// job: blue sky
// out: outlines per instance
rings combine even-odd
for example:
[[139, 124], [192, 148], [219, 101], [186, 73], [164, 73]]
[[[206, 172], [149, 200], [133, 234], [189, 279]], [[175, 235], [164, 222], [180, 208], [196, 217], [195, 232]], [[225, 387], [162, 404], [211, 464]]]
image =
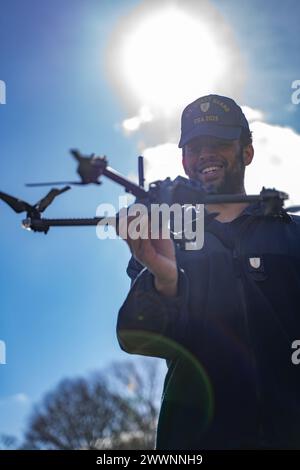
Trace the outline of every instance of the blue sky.
[[[67, 150], [75, 147], [86, 153], [107, 154], [110, 166], [127, 175], [135, 173], [142, 132], [125, 135], [121, 123], [132, 114], [133, 109], [120, 96], [108, 78], [106, 57], [109, 38], [119, 21], [143, 2], [136, 0], [87, 0], [44, 0], [2, 0], [0, 6], [0, 79], [6, 82], [6, 105], [0, 105], [0, 190], [35, 203], [45, 192], [45, 188], [25, 188], [24, 182], [69, 179], [75, 178], [75, 165]], [[47, 235], [27, 232], [19, 227], [23, 215], [15, 215], [5, 204], [0, 204], [0, 240], [1, 252], [0, 289], [0, 340], [5, 341], [7, 350], [7, 365], [0, 365], [0, 433], [21, 435], [31, 406], [64, 377], [83, 375], [112, 361], [129, 358], [119, 348], [115, 334], [116, 314], [130, 286], [125, 271], [129, 257], [128, 249], [122, 240], [98, 240], [94, 228], [52, 228]], [[299, 27], [300, 5], [296, 0], [283, 2], [257, 1], [215, 0], [207, 3], [217, 10], [232, 33], [245, 65], [245, 81], [239, 92], [243, 104], [263, 113], [268, 132], [279, 125], [281, 133], [287, 125], [297, 136], [300, 132], [300, 105], [291, 105], [291, 83], [300, 77], [299, 47], [300, 43]], [[114, 183], [105, 180], [102, 187], [76, 187], [56, 200], [46, 213], [47, 217], [94, 216], [98, 204], [104, 202], [117, 203], [117, 197], [124, 192]], [[155, 145], [155, 133], [151, 137], [151, 145]], [[164, 144], [160, 135], [157, 144]], [[176, 4], [190, 4], [188, 0]], [[232, 77], [240, 71], [232, 70]]]

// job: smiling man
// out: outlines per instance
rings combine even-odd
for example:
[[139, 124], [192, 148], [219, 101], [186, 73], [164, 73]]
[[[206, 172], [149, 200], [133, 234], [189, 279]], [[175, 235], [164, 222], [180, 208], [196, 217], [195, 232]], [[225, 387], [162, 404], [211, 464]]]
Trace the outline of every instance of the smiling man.
[[[294, 341], [300, 338], [300, 217], [292, 217], [283, 210], [274, 215], [265, 215], [263, 203], [225, 203], [206, 206], [204, 247], [189, 253], [175, 246], [172, 240], [126, 240], [133, 255], [126, 270], [134, 283], [119, 313], [117, 331], [120, 345], [126, 352], [165, 358], [168, 366], [157, 435], [157, 449], [192, 450], [215, 449], [300, 449], [300, 373], [292, 359]], [[198, 99], [186, 107], [182, 115], [182, 130], [179, 145], [182, 149], [184, 169], [189, 178], [199, 181], [208, 194], [245, 194], [244, 182], [245, 168], [251, 163], [253, 156], [252, 138], [248, 123], [240, 107], [230, 98], [214, 95], [209, 95]]]
[[[182, 133], [179, 146], [183, 148], [183, 166], [186, 173], [191, 179], [195, 179], [201, 182], [205, 191], [209, 194], [245, 194], [244, 181], [245, 167], [252, 162], [254, 152], [252, 144], [252, 138], [248, 123], [240, 107], [231, 99], [214, 95], [210, 95], [197, 100], [186, 107], [182, 115]], [[226, 204], [217, 206], [207, 206], [207, 210], [220, 211], [219, 220], [227, 221], [228, 217], [235, 218], [248, 204], [242, 204], [230, 205]]]

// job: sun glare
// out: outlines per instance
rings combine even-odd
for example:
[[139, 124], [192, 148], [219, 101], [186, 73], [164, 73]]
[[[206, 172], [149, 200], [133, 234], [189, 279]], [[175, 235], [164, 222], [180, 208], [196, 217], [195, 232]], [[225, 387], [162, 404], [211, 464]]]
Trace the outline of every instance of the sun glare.
[[226, 54], [222, 47], [216, 43], [215, 31], [210, 31], [208, 25], [199, 19], [195, 19], [190, 15], [177, 9], [173, 8], [164, 10], [146, 18], [138, 23], [135, 29], [130, 31], [124, 39], [121, 55], [121, 71], [131, 90], [141, 103], [152, 108], [157, 108], [166, 112], [171, 111], [173, 107], [197, 98], [201, 94], [207, 93], [214, 89], [217, 83], [221, 80], [225, 65]]

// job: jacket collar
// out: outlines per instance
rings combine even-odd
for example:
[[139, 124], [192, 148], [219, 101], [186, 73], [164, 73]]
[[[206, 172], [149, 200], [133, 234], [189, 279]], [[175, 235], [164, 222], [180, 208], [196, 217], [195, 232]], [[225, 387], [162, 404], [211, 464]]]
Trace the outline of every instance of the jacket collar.
[[[247, 216], [268, 217], [275, 217], [282, 220], [286, 222], [290, 222], [292, 221], [292, 217], [283, 209], [281, 209], [279, 213], [275, 215], [272, 215], [266, 216], [264, 212], [264, 205], [262, 201], [258, 201], [260, 202], [250, 204], [250, 205], [245, 208], [237, 218], [237, 219], [243, 216]], [[205, 218], [211, 219], [215, 218], [218, 214], [217, 212], [210, 213], [205, 208]]]

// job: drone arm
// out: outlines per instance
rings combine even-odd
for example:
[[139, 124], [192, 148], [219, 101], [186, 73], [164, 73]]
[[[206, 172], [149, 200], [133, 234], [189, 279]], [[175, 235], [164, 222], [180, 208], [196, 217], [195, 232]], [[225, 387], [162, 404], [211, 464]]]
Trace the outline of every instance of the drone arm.
[[147, 197], [148, 193], [148, 192], [136, 184], [128, 180], [120, 174], [111, 168], [110, 167], [106, 167], [103, 171], [103, 175], [104, 175], [108, 178], [124, 187], [126, 192], [128, 192], [132, 194], [137, 197], [142, 198]]
[[105, 217], [83, 218], [74, 218], [60, 219], [32, 218], [28, 217], [22, 221], [22, 227], [28, 230], [47, 233], [50, 227], [60, 227], [83, 226], [96, 226], [100, 223], [105, 219], [105, 225], [111, 225], [115, 227], [118, 222], [118, 213], [115, 217]]

